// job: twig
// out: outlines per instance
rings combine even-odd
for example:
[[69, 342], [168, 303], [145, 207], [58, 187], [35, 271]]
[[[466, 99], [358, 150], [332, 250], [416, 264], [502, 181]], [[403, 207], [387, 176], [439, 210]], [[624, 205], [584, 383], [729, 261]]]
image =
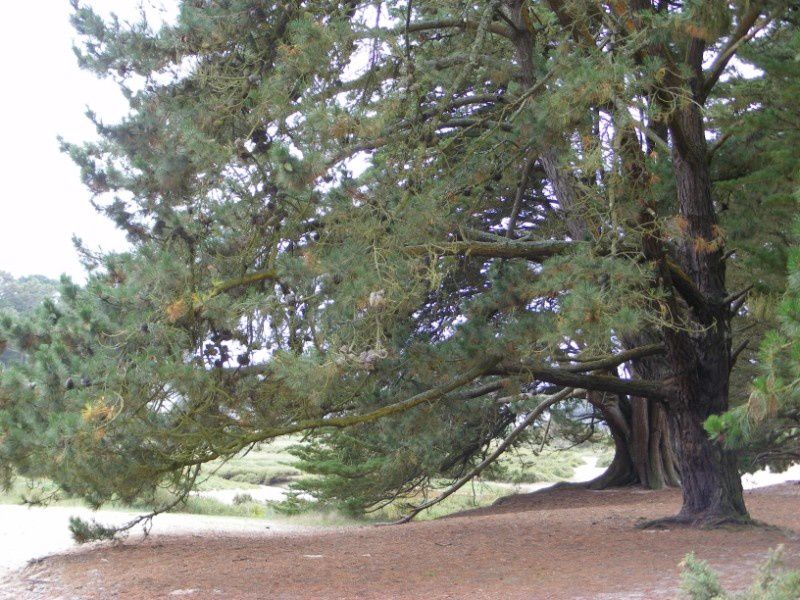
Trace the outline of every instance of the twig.
[[746, 349], [749, 344], [750, 340], [746, 339], [737, 346], [737, 347], [731, 354], [729, 370], [733, 369], [741, 353]]
[[523, 169], [522, 177], [516, 191], [514, 202], [507, 226], [506, 231], [506, 237], [512, 238], [521, 207], [523, 197], [528, 185], [533, 168], [537, 159], [536, 155], [531, 155], [527, 159]]

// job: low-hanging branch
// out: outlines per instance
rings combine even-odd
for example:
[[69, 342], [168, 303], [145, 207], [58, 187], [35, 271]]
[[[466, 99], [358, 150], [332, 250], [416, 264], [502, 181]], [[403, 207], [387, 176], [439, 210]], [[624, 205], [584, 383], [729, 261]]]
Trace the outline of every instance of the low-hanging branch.
[[572, 388], [566, 388], [560, 392], [546, 398], [535, 407], [514, 429], [493, 452], [480, 463], [434, 499], [414, 507], [407, 515], [392, 524], [401, 524], [408, 523], [421, 512], [443, 501], [478, 475], [499, 458], [527, 427], [531, 425], [542, 413], [556, 403], [576, 394], [576, 390]]
[[183, 461], [172, 461], [167, 470], [171, 471], [177, 468], [204, 463], [225, 456], [235, 454], [248, 446], [281, 436], [325, 428], [344, 428], [373, 422], [385, 417], [404, 412], [424, 403], [438, 400], [478, 378], [489, 373], [500, 361], [500, 357], [492, 356], [446, 383], [415, 395], [402, 401], [393, 403], [363, 414], [314, 418], [301, 420], [286, 426], [263, 428], [250, 435], [237, 439], [233, 446], [206, 453], [201, 457]]

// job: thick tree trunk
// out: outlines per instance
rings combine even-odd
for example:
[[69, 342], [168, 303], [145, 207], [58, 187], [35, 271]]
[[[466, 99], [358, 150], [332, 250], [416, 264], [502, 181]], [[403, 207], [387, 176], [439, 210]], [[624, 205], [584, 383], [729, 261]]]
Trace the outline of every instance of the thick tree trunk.
[[[642, 398], [623, 398], [619, 400], [623, 407], [629, 406], [632, 446], [631, 454], [639, 483], [645, 487], [652, 489], [680, 486], [680, 482], [674, 449], [674, 441], [664, 405], [659, 402]], [[644, 380], [663, 381], [670, 377], [670, 367], [664, 356], [655, 356], [633, 361], [631, 367], [634, 375]], [[646, 329], [635, 335], [625, 336], [622, 340], [624, 347], [628, 349], [663, 342], [660, 333], [651, 329]]]
[[747, 520], [747, 511], [744, 503], [742, 486], [735, 456], [725, 451], [710, 439], [703, 427], [703, 419], [690, 411], [676, 412], [671, 415], [674, 429], [680, 439], [678, 446], [678, 459], [683, 475], [683, 504], [677, 519], [681, 521], [711, 525], [722, 522]]
[[659, 489], [681, 485], [676, 466], [676, 457], [672, 446], [669, 426], [664, 409], [656, 402], [638, 398], [631, 399], [621, 398], [611, 402], [595, 403], [608, 425], [615, 444], [615, 453], [613, 461], [605, 472], [588, 484], [589, 489], [602, 489], [632, 485], [638, 485], [650, 489]]
[[615, 452], [613, 460], [604, 473], [586, 484], [588, 488], [597, 490], [618, 487], [622, 487], [639, 484], [640, 480], [634, 466], [631, 448], [625, 436], [620, 433], [617, 429], [612, 427], [611, 432], [615, 445]]
[[[615, 443], [615, 457], [606, 472], [588, 484], [593, 489], [600, 489], [637, 484], [653, 489], [680, 485], [669, 427], [663, 408], [656, 403], [645, 399], [620, 399], [610, 406], [603, 395], [589, 395], [600, 400], [593, 402], [603, 415], [609, 427]], [[565, 224], [570, 237], [577, 240], [584, 239], [587, 232], [587, 223], [575, 211], [578, 204], [576, 182], [571, 174], [564, 172], [559, 163], [558, 149], [554, 146], [547, 146], [542, 151], [539, 160], [561, 208], [566, 215]], [[531, 60], [534, 41], [529, 36], [521, 35], [516, 40], [518, 56], [522, 65], [523, 81], [525, 85], [533, 85], [534, 66]], [[663, 380], [668, 370], [662, 356], [634, 367], [639, 378], [656, 381]], [[649, 341], [644, 334], [631, 341], [629, 348], [662, 341], [657, 332], [649, 332]], [[521, 13], [523, 2], [510, 2], [509, 7], [516, 22], [524, 23]]]
[[[712, 199], [708, 157], [702, 113], [697, 104], [691, 104], [681, 110], [675, 111], [670, 121], [672, 156], [680, 214], [683, 220], [683, 236], [680, 242], [680, 263], [696, 293], [683, 293], [686, 306], [682, 308], [676, 299], [671, 302], [669, 309], [676, 324], [680, 323], [681, 315], [690, 317], [687, 328], [665, 327], [663, 332], [676, 393], [668, 408], [672, 429], [678, 439], [678, 458], [683, 486], [683, 505], [677, 520], [701, 524], [748, 520], [741, 483], [735, 459], [716, 442], [709, 439], [703, 425], [710, 415], [722, 413], [729, 408], [729, 380], [731, 353], [730, 309], [726, 300], [724, 250]], [[698, 73], [702, 53], [697, 52]], [[664, 260], [660, 265], [664, 276]]]

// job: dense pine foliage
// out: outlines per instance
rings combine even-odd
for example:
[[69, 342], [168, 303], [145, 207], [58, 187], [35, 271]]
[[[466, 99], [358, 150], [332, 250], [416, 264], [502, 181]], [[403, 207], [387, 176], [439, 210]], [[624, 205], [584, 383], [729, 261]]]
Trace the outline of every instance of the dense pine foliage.
[[[84, 144], [63, 141], [100, 209], [129, 235], [131, 252], [100, 255], [81, 247], [90, 278], [85, 288], [66, 282], [58, 302], [45, 304], [35, 320], [9, 319], [2, 333], [31, 359], [2, 373], [0, 392], [0, 465], [28, 476], [45, 477], [97, 504], [152, 496], [162, 484], [188, 491], [201, 465], [286, 433], [308, 432], [307, 443], [299, 451], [307, 471], [325, 476], [307, 483], [317, 497], [361, 511], [430, 486], [434, 478], [466, 475], [537, 406], [576, 441], [591, 435], [602, 420], [614, 435], [619, 455], [608, 483], [684, 484], [686, 518], [746, 516], [732, 450], [705, 435], [703, 422], [747, 398], [754, 372], [789, 356], [772, 335], [759, 355], [751, 354], [775, 320], [775, 306], [784, 289], [797, 171], [798, 17], [789, 2], [516, 0], [486, 2], [183, 0], [176, 23], [154, 29], [148, 22], [106, 21], [75, 0], [78, 59], [86, 69], [118, 81], [131, 105], [128, 117], [111, 125], [92, 113], [100, 141]], [[542, 438], [543, 420], [531, 418], [530, 427], [508, 443]], [[779, 313], [790, 335], [796, 300], [788, 299]], [[755, 394], [774, 394], [775, 379], [761, 376]]]

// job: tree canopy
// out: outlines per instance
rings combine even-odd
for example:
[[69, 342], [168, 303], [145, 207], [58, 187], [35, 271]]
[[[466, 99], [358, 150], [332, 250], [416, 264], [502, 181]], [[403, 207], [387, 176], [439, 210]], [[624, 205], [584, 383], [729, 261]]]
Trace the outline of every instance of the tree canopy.
[[62, 146], [78, 164], [98, 207], [128, 233], [132, 251], [102, 255], [80, 248], [91, 277], [85, 288], [66, 282], [59, 302], [46, 304], [35, 320], [6, 322], [4, 329], [32, 359], [4, 373], [0, 395], [0, 458], [23, 474], [48, 477], [94, 503], [152, 496], [160, 484], [189, 490], [200, 466], [280, 435], [305, 432], [309, 443], [300, 451], [308, 470], [325, 475], [314, 493], [362, 510], [413, 492], [440, 475], [459, 479], [549, 397], [569, 421], [576, 402], [590, 411], [576, 437], [602, 419], [614, 434], [620, 456], [610, 483], [678, 484], [684, 487], [683, 521], [702, 522], [746, 518], [735, 452], [707, 434], [702, 423], [748, 397], [750, 378], [763, 361], [749, 352], [743, 332], [756, 344], [774, 321], [775, 305], [783, 290], [797, 170], [797, 17], [789, 2], [516, 0], [486, 2], [183, 0], [177, 22], [160, 27], [102, 19], [89, 7], [74, 0], [79, 61], [99, 76], [117, 79], [130, 103], [130, 114], [111, 125], [91, 113], [100, 141]]

